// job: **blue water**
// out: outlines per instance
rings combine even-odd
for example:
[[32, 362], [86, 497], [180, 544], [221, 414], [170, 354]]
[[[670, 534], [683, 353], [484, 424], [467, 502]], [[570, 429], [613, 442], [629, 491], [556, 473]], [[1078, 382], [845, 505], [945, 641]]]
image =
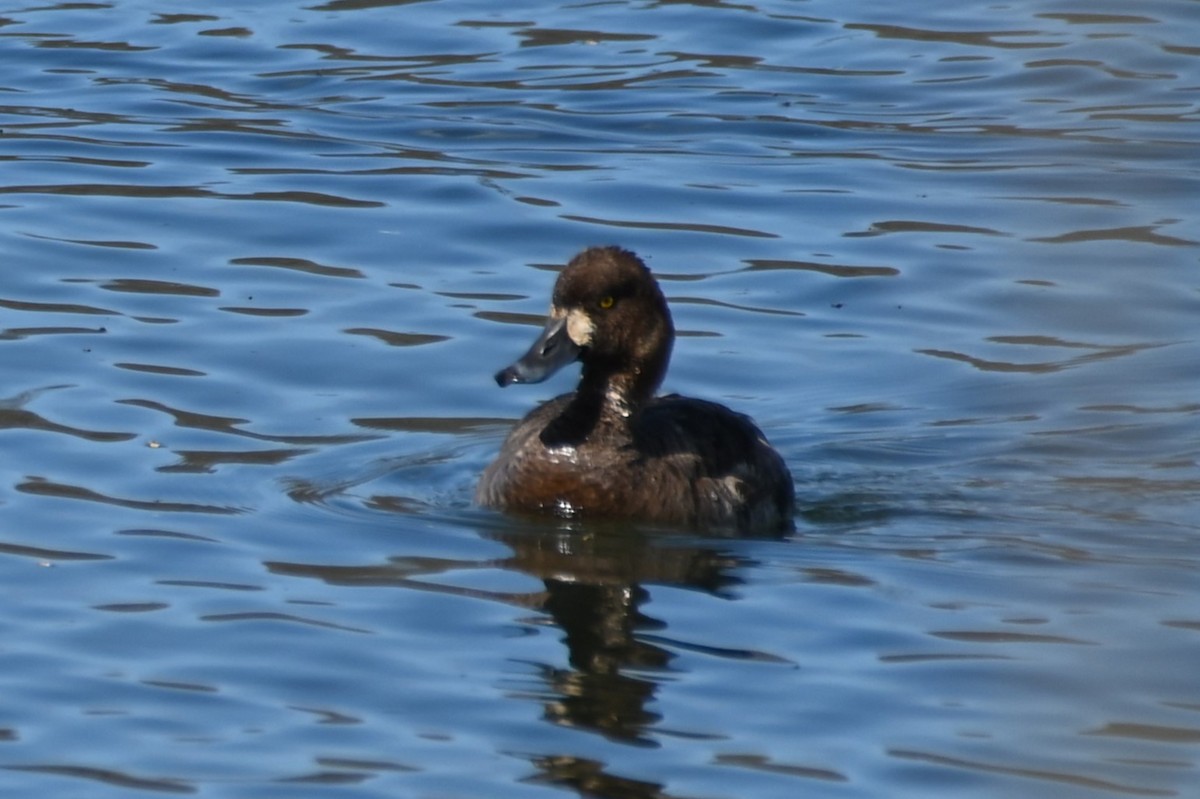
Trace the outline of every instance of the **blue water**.
[[[448, 797], [1022, 797], [1193, 796], [1200, 781], [1200, 343], [1200, 47], [1196, 2], [1119, 4], [655, 3], [332, 2], [307, 6], [270, 2], [114, 2], [8, 6], [0, 16], [0, 578], [0, 790], [5, 796]], [[661, 279], [681, 334], [665, 389], [722, 401], [756, 418], [797, 477], [797, 531], [784, 539], [719, 539], [612, 524], [520, 521], [472, 506], [473, 483], [514, 420], [572, 380], [498, 390], [489, 376], [529, 346], [558, 268], [580, 247], [609, 242], [638, 250]]]

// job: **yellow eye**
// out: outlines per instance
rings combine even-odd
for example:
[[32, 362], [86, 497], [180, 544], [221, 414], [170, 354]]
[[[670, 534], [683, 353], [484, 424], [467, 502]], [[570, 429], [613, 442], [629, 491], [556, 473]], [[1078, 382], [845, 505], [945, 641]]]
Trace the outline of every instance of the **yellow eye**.
[[600, 309], [606, 310], [612, 308], [615, 302], [614, 297], [610, 295], [606, 295], [599, 300], [597, 304]]

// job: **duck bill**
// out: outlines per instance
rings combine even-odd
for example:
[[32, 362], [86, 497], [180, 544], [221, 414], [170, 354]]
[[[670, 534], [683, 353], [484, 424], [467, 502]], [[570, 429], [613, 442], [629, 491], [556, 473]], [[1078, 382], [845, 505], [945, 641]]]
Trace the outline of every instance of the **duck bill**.
[[550, 317], [543, 330], [528, 352], [513, 364], [496, 373], [495, 378], [498, 385], [503, 388], [513, 383], [540, 383], [568, 364], [577, 360], [582, 349], [572, 341], [567, 332], [567, 321], [565, 317]]

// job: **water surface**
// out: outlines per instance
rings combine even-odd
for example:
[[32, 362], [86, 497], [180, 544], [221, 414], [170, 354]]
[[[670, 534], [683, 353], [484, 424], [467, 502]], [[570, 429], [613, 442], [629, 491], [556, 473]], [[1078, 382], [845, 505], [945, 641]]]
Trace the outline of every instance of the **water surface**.
[[[685, 3], [286, 2], [178, 4], [133, 1], [12, 6], [0, 11], [0, 374], [0, 575], [8, 596], [0, 610], [0, 783], [6, 794], [69, 797], [190, 794], [218, 797], [809, 797], [1190, 796], [1200, 760], [1200, 351], [1195, 330], [1200, 306], [1200, 35], [1194, 2], [985, 4]], [[533, 339], [556, 271], [579, 247], [610, 242], [637, 249], [661, 278], [681, 333], [665, 389], [717, 399], [756, 417], [797, 477], [797, 531], [781, 540], [727, 540], [625, 525], [517, 521], [471, 506], [473, 483], [513, 420], [572, 380], [499, 391], [489, 378]]]

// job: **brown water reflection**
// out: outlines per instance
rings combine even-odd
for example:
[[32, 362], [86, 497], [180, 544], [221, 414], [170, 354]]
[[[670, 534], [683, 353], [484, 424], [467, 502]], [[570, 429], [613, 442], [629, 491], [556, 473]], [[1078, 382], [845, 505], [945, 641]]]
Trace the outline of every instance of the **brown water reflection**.
[[1062, 360], [1022, 363], [986, 359], [961, 353], [930, 349], [916, 351], [921, 354], [966, 363], [982, 371], [1014, 373], [1047, 374], [1084, 365], [1093, 362], [1134, 355], [1146, 350], [1169, 345], [1152, 343], [1117, 345], [1105, 345], [1059, 340], [1053, 337], [1034, 335], [1021, 336], [990, 336], [987, 341], [999, 344], [1026, 347], [1036, 347], [1090, 350], [1084, 354]]
[[135, 438], [135, 434], [126, 432], [89, 430], [77, 428], [51, 421], [36, 413], [23, 408], [38, 392], [27, 392], [14, 398], [0, 399], [0, 429], [21, 429], [36, 430], [78, 437], [87, 440], [101, 442], [110, 442], [125, 441]]
[[1063, 46], [1064, 42], [1040, 41], [1004, 41], [1008, 39], [1028, 39], [1045, 35], [1039, 30], [1008, 30], [980, 31], [960, 30], [952, 31], [929, 29], [922, 29], [891, 25], [852, 23], [845, 26], [848, 30], [867, 30], [884, 39], [897, 39], [924, 42], [945, 42], [975, 47], [984, 47], [1006, 49], [1052, 48]]
[[243, 509], [205, 504], [154, 499], [145, 500], [106, 495], [84, 486], [61, 483], [39, 477], [35, 477], [14, 486], [15, 490], [32, 495], [84, 501], [104, 505], [110, 505], [142, 511], [174, 513], [223, 514], [235, 514], [245, 512]]
[[6, 766], [9, 770], [77, 778], [119, 788], [179, 794], [190, 794], [196, 791], [194, 787], [180, 781], [142, 777], [119, 771], [89, 767], [46, 764], [48, 765], [30, 765]]
[[1018, 765], [1006, 765], [965, 759], [918, 751], [896, 749], [889, 752], [892, 757], [944, 766], [954, 769], [965, 769], [979, 773], [993, 773], [1012, 776], [1052, 784], [1062, 784], [1133, 796], [1177, 796], [1175, 791], [1157, 790], [1092, 778], [1085, 775], [1065, 772], [1025, 768]]

